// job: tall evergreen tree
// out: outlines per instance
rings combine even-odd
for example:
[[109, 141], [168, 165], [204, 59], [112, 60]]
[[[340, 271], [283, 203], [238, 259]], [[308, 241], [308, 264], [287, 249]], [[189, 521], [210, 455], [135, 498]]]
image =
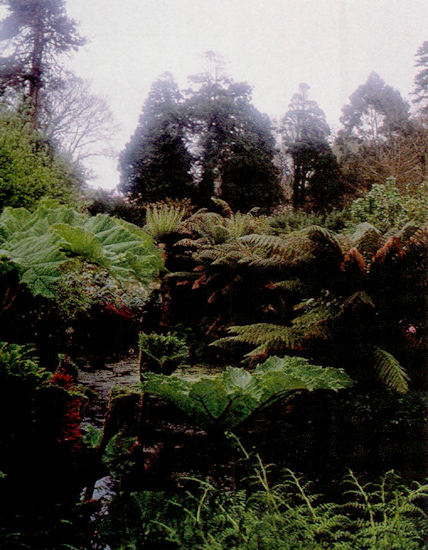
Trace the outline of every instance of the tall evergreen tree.
[[417, 51], [416, 56], [416, 66], [420, 69], [414, 80], [414, 94], [415, 96], [414, 103], [418, 105], [421, 112], [428, 114], [428, 40], [426, 40]]
[[195, 159], [195, 171], [198, 187], [198, 199], [201, 205], [207, 205], [211, 196], [216, 195], [227, 201], [236, 210], [248, 210], [255, 206], [269, 207], [279, 202], [281, 195], [277, 171], [273, 161], [276, 152], [276, 148], [269, 118], [258, 111], [251, 102], [251, 87], [246, 83], [237, 83], [222, 74], [217, 64], [215, 69], [192, 78], [194, 87], [188, 94], [186, 103]]
[[8, 15], [0, 24], [0, 40], [3, 44], [3, 55], [0, 59], [0, 92], [4, 94], [8, 90], [17, 90], [30, 106], [33, 127], [38, 127], [41, 102], [41, 89], [49, 83], [52, 84], [58, 76], [58, 62], [59, 56], [76, 49], [85, 43], [84, 39], [79, 35], [76, 22], [67, 17], [65, 6], [65, 0], [0, 0], [0, 5], [8, 7]]
[[148, 202], [168, 198], [191, 198], [200, 206], [207, 206], [214, 195], [226, 200], [235, 210], [248, 210], [256, 206], [269, 207], [280, 200], [280, 188], [273, 160], [276, 151], [268, 117], [260, 113], [251, 103], [251, 87], [245, 83], [236, 83], [221, 74], [215, 65], [214, 74], [208, 73], [192, 77], [193, 87], [183, 96], [171, 76], [167, 74], [154, 83], [143, 109], [136, 131], [120, 157], [121, 182], [120, 190], [138, 202]]
[[193, 195], [193, 185], [191, 173], [191, 156], [186, 147], [186, 126], [183, 112], [182, 95], [171, 74], [165, 72], [152, 86], [148, 97], [143, 107], [136, 130], [120, 156], [119, 165], [121, 176], [120, 190], [139, 203], [160, 201], [166, 198], [182, 199]]
[[338, 201], [341, 191], [339, 171], [335, 157], [328, 142], [328, 138], [331, 132], [326, 120], [325, 115], [316, 102], [308, 99], [309, 86], [302, 83], [299, 87], [299, 92], [293, 95], [289, 108], [282, 120], [281, 129], [286, 157], [290, 158], [291, 170], [292, 198], [294, 208], [303, 207], [309, 198], [315, 209], [324, 210]]

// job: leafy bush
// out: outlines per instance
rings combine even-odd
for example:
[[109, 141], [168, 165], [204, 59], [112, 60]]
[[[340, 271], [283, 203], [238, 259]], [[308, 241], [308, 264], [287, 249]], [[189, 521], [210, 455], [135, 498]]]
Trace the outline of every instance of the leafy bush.
[[299, 357], [271, 358], [251, 373], [242, 368], [229, 368], [221, 374], [213, 377], [202, 377], [198, 380], [192, 381], [148, 373], [142, 387], [143, 391], [161, 396], [174, 404], [195, 420], [197, 424], [207, 428], [217, 428], [230, 429], [240, 424], [256, 411], [273, 403], [298, 390], [330, 389], [335, 391], [352, 386], [350, 378], [340, 370], [311, 365], [307, 360]]
[[24, 116], [2, 111], [0, 117], [0, 212], [5, 206], [31, 208], [38, 200], [45, 196], [57, 199], [64, 203], [74, 205], [79, 202], [79, 190], [82, 186], [82, 175], [76, 165], [64, 156], [57, 153], [52, 148], [37, 132], [31, 129], [31, 125]]
[[16, 470], [18, 464], [25, 462], [28, 449], [37, 446], [37, 453], [33, 448], [32, 461], [33, 467], [37, 460], [36, 456], [43, 457], [45, 453], [51, 453], [53, 448], [67, 452], [77, 452], [80, 448], [80, 411], [84, 394], [76, 383], [73, 365], [63, 359], [54, 374], [39, 366], [33, 349], [27, 346], [2, 343], [0, 347], [0, 410], [2, 418], [9, 418], [8, 422], [3, 423], [0, 432], [0, 467], [2, 471]]
[[368, 222], [384, 232], [393, 227], [402, 228], [408, 221], [412, 221], [422, 224], [428, 219], [428, 195], [426, 185], [421, 185], [417, 193], [406, 195], [401, 194], [396, 187], [394, 178], [387, 178], [385, 185], [374, 184], [369, 192], [362, 198], [357, 199], [351, 204], [350, 211], [353, 218], [357, 223]]
[[285, 234], [312, 226], [322, 226], [333, 231], [339, 231], [343, 229], [349, 221], [351, 215], [347, 209], [341, 210], [333, 210], [324, 215], [311, 212], [305, 212], [301, 210], [286, 209], [279, 207], [269, 218], [271, 226], [276, 233], [281, 234]]
[[150, 334], [140, 333], [139, 338], [139, 348], [140, 352], [139, 356], [140, 374], [143, 381], [146, 371], [168, 375], [175, 371], [188, 357], [189, 353], [189, 349], [185, 341], [169, 333], [164, 335], [153, 333]]

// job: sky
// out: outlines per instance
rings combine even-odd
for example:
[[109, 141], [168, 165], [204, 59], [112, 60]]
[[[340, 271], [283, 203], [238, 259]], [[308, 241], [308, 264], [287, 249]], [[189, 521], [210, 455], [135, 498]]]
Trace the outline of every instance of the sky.
[[[120, 127], [115, 138], [115, 147], [120, 153], [135, 130], [140, 112], [152, 83], [165, 71], [171, 72], [181, 88], [187, 87], [187, 77], [205, 70], [204, 52], [211, 50], [225, 57], [227, 73], [236, 81], [245, 81], [253, 86], [253, 103], [261, 111], [277, 119], [284, 115], [292, 96], [302, 81], [310, 85], [309, 98], [318, 102], [332, 128], [339, 128], [341, 110], [357, 87], [365, 82], [373, 70], [408, 99], [416, 72], [414, 56], [417, 50], [428, 37], [428, 0], [66, 0], [68, 15], [80, 23], [80, 32], [89, 40], [67, 63], [79, 76], [91, 80], [93, 92], [106, 99]], [[112, 159], [97, 159], [91, 166], [96, 176], [91, 185], [112, 190], [119, 182], [117, 161]]]

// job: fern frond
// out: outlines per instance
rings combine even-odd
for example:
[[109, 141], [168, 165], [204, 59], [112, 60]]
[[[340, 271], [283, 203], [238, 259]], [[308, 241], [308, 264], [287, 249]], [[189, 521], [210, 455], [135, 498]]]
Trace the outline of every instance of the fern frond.
[[420, 229], [420, 225], [414, 222], [415, 221], [410, 221], [403, 226], [394, 236], [399, 239], [404, 243], [410, 240]]
[[354, 309], [360, 305], [367, 305], [375, 309], [375, 304], [369, 295], [364, 291], [358, 291], [349, 297], [343, 302], [342, 307], [342, 311], [348, 308]]
[[428, 244], [428, 223], [422, 227], [417, 231], [413, 235], [410, 239], [405, 249], [414, 249], [425, 248]]
[[277, 288], [285, 290], [291, 292], [301, 292], [305, 289], [305, 285], [304, 284], [301, 280], [297, 279], [288, 279], [290, 280], [286, 280], [273, 283], [270, 288]]
[[405, 370], [395, 358], [388, 352], [376, 347], [373, 353], [375, 365], [374, 365], [382, 381], [389, 387], [400, 393], [406, 393], [409, 389], [408, 384], [409, 378]]
[[338, 314], [335, 308], [323, 305], [321, 305], [311, 309], [305, 313], [293, 319], [292, 324], [293, 329], [307, 339], [308, 337], [327, 339], [329, 336], [328, 323], [336, 318]]
[[211, 197], [211, 201], [222, 209], [222, 213], [224, 217], [229, 217], [233, 216], [233, 211], [230, 206], [227, 202], [221, 199], [215, 197]]
[[252, 357], [263, 354], [267, 352], [274, 352], [285, 348], [292, 349], [298, 348], [301, 342], [301, 337], [293, 328], [284, 326], [265, 323], [240, 326], [233, 326], [228, 329], [228, 333], [234, 333], [234, 336], [230, 336], [217, 340], [210, 345], [214, 346], [227, 347], [236, 343], [244, 343], [257, 346], [257, 348], [245, 356]]
[[256, 252], [262, 252], [266, 255], [275, 255], [281, 258], [285, 262], [292, 264], [309, 259], [312, 255], [312, 245], [309, 239], [305, 235], [300, 232], [294, 232], [285, 238], [269, 235], [257, 235], [253, 234], [241, 237], [241, 241], [249, 244], [256, 248]]
[[321, 226], [315, 225], [311, 225], [300, 231], [307, 235], [311, 239], [322, 236], [326, 241], [328, 241], [341, 249], [343, 245], [343, 240], [338, 234], [331, 230], [327, 228]]
[[353, 245], [363, 256], [366, 262], [370, 262], [378, 249], [381, 241], [381, 232], [368, 222], [360, 223], [356, 228], [355, 231], [351, 237], [351, 241]]
[[185, 207], [181, 208], [176, 206], [173, 206], [166, 204], [158, 205], [147, 206], [146, 211], [146, 224], [144, 228], [154, 239], [158, 239], [167, 234], [176, 232], [181, 223], [185, 213]]
[[381, 248], [379, 248], [375, 255], [373, 259], [373, 263], [381, 264], [388, 260], [393, 259], [401, 259], [404, 255], [402, 244], [399, 238], [394, 237], [390, 237]]
[[366, 272], [366, 267], [365, 260], [361, 253], [355, 248], [351, 248], [346, 254], [342, 263], [340, 267], [342, 271], [346, 272], [350, 272], [354, 269], [362, 273]]

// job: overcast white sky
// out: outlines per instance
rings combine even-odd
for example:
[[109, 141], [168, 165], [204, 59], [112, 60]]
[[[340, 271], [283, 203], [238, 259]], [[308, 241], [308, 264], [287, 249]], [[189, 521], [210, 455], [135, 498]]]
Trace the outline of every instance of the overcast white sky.
[[[78, 75], [92, 80], [94, 91], [107, 99], [122, 129], [117, 136], [117, 150], [122, 149], [135, 129], [142, 106], [152, 83], [163, 71], [171, 71], [181, 87], [186, 86], [188, 76], [204, 70], [203, 52], [212, 50], [223, 55], [228, 63], [228, 73], [236, 80], [244, 80], [253, 86], [253, 101], [258, 109], [278, 118], [286, 112], [289, 101], [302, 81], [311, 85], [310, 98], [316, 101], [325, 112], [330, 125], [337, 126], [341, 110], [352, 92], [366, 80], [371, 71], [376, 71], [387, 83], [400, 90], [405, 98], [411, 91], [415, 74], [414, 55], [421, 44], [428, 39], [428, 0], [67, 0], [68, 15], [80, 22], [81, 32], [90, 42], [73, 55], [71, 66]], [[92, 184], [108, 188], [114, 188], [119, 181], [115, 161], [104, 160], [93, 164], [99, 178]]]

